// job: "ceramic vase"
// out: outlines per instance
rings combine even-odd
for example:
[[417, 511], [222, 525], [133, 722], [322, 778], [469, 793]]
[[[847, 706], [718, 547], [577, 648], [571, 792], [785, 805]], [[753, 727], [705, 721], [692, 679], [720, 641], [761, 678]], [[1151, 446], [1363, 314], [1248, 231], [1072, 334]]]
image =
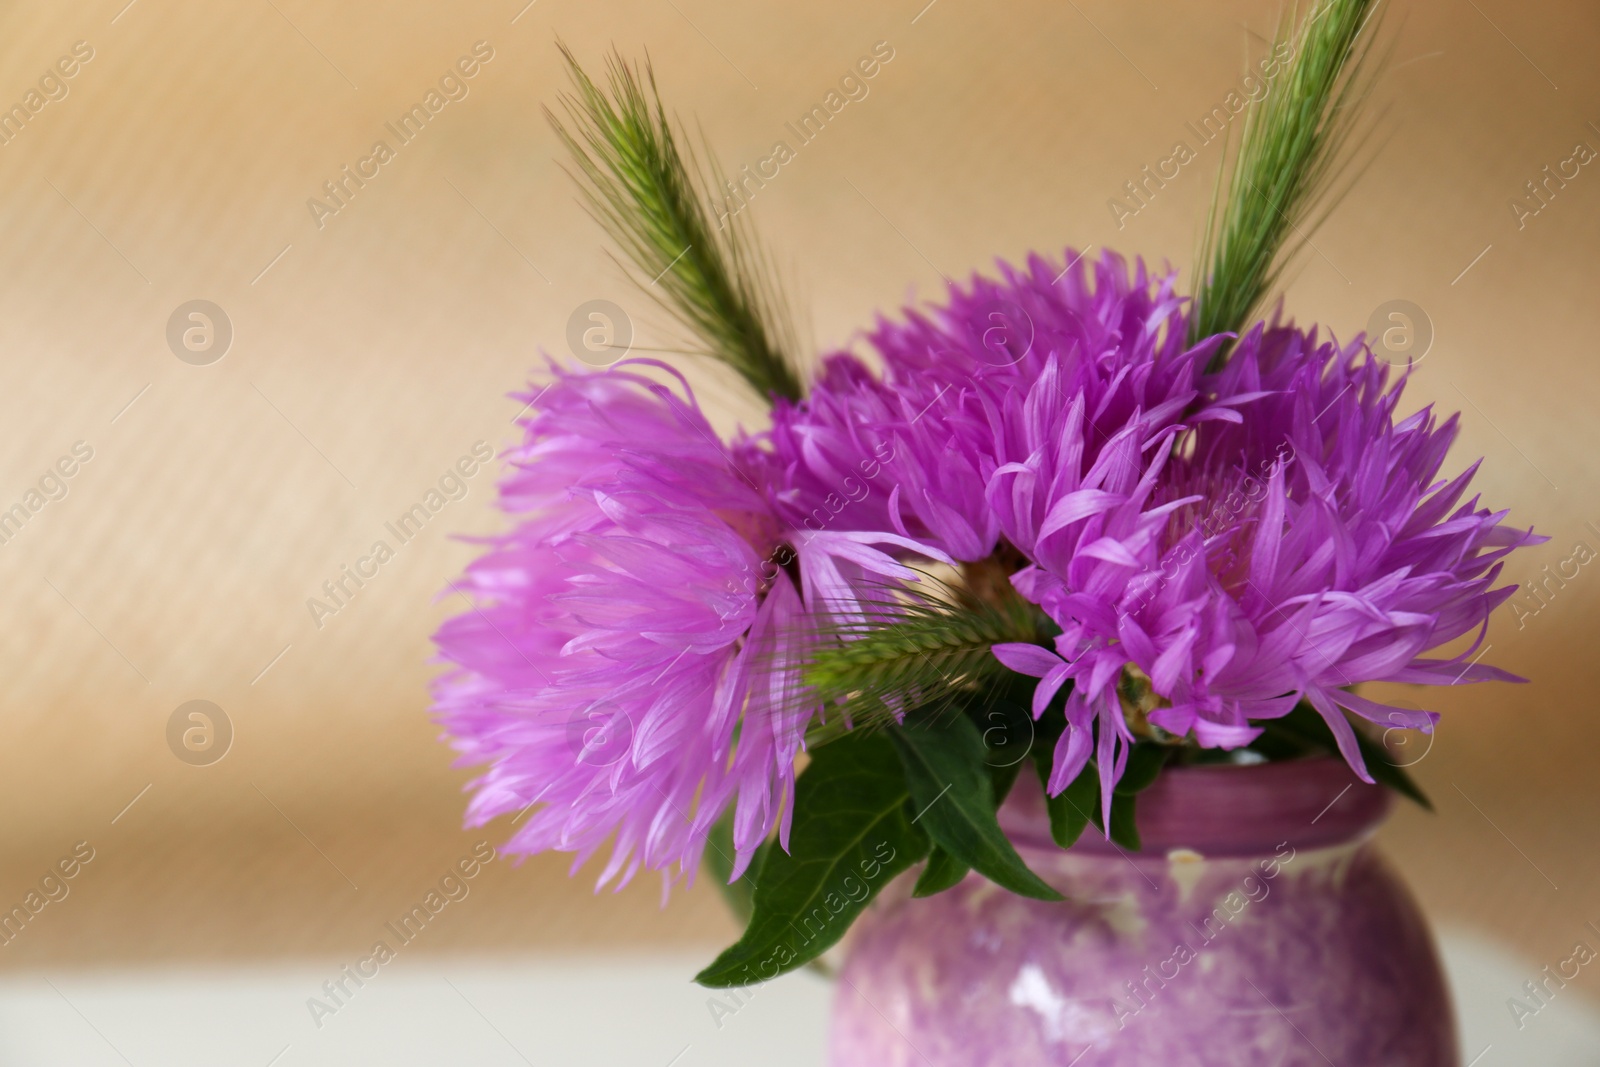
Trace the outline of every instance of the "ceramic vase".
[[1040, 786], [1025, 774], [1001, 811], [1001, 824], [1029, 866], [1069, 898], [1064, 904], [1022, 899], [973, 874], [952, 890], [921, 900], [909, 896], [914, 872], [888, 888], [856, 925], [835, 993], [830, 1050], [833, 1067], [977, 1067], [990, 1064], [1089, 1067], [1453, 1067], [1459, 1062], [1449, 996], [1432, 939], [1416, 904], [1371, 841], [1392, 803], [1388, 790], [1360, 782], [1340, 759], [1320, 758], [1289, 762], [1170, 768], [1138, 800], [1141, 851], [1123, 851], [1090, 827], [1069, 851], [1051, 842]]

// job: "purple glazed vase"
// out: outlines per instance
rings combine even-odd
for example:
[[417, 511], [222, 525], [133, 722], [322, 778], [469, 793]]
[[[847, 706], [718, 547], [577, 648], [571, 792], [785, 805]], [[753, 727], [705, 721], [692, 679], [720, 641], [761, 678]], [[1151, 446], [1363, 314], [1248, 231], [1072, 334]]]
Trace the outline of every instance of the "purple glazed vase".
[[1037, 780], [1025, 774], [1001, 812], [1001, 823], [1029, 866], [1070, 898], [1065, 904], [1022, 899], [976, 876], [931, 899], [911, 899], [909, 875], [892, 885], [856, 924], [832, 1008], [832, 1067], [964, 1067], [1027, 1065], [1098, 1067], [1452, 1067], [1458, 1063], [1450, 998], [1430, 935], [1416, 904], [1370, 842], [1391, 804], [1389, 791], [1358, 781], [1341, 760], [1323, 758], [1243, 766], [1170, 768], [1139, 800], [1140, 853], [1121, 851], [1090, 828], [1070, 851], [1053, 845]]

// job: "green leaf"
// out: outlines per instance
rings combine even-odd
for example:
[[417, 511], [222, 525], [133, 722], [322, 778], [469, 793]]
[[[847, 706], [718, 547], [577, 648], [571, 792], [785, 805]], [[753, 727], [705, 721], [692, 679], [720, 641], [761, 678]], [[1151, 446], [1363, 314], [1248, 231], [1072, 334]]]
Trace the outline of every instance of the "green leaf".
[[1004, 803], [1018, 776], [1022, 764], [1027, 758], [1023, 757], [1012, 763], [1006, 764], [994, 763], [995, 753], [991, 748], [987, 766], [991, 781], [991, 786], [997, 810]]
[[1358, 733], [1358, 742], [1369, 773], [1381, 784], [1410, 799], [1429, 812], [1434, 810], [1430, 800], [1403, 766], [1390, 762], [1389, 753], [1383, 746], [1363, 736]]
[[1049, 784], [1053, 768], [1054, 752], [1066, 722], [1054, 702], [1037, 723], [1033, 746], [1030, 753], [1042, 788], [1045, 792], [1052, 839], [1062, 849], [1071, 848], [1089, 823], [1089, 810], [1093, 806], [1098, 789], [1098, 780], [1091, 763], [1060, 795], [1049, 795]]
[[1055, 901], [1065, 899], [1029, 870], [998, 824], [993, 782], [983, 762], [988, 751], [976, 726], [963, 713], [937, 717], [929, 716], [887, 729], [905, 768], [905, 778], [918, 813], [916, 819], [932, 840], [958, 859], [1001, 886], [1026, 897]]
[[[1110, 839], [1113, 844], [1130, 851], [1139, 851], [1143, 845], [1135, 824], [1137, 794], [1125, 794], [1113, 790], [1110, 830], [1107, 834], [1102, 805], [1098, 772], [1095, 763], [1091, 761], [1074, 785], [1088, 779], [1093, 792], [1088, 799], [1088, 816], [1093, 825]], [[1074, 798], [1074, 804], [1081, 802], [1079, 798]]]
[[928, 838], [912, 823], [905, 780], [894, 746], [880, 733], [855, 732], [818, 750], [797, 781], [789, 852], [770, 842], [764, 849], [750, 924], [741, 938], [695, 977], [707, 987], [743, 986], [770, 979], [804, 965], [835, 944], [883, 886], [927, 855]]
[[[1359, 749], [1368, 771], [1376, 781], [1409, 798], [1430, 812], [1434, 810], [1431, 802], [1405, 768], [1392, 762], [1389, 751], [1380, 743], [1371, 739], [1357, 726], [1355, 733]], [[1260, 723], [1268, 734], [1295, 739], [1308, 746], [1334, 754], [1338, 753], [1337, 741], [1325, 720], [1308, 702], [1302, 701], [1286, 716]]]
[[1031, 714], [1031, 697], [1037, 680], [1006, 670], [987, 685], [981, 697], [967, 702], [965, 709], [977, 728], [988, 751], [985, 761], [990, 769], [998, 806], [1003, 803], [1024, 763], [1029, 759], [1038, 741], [1039, 728]]
[[[1097, 803], [1099, 791], [1098, 776], [1091, 762], [1061, 794], [1054, 796], [1047, 795], [1046, 806], [1050, 821], [1052, 839], [1063, 849], [1072, 847], [1089, 824]], [[1047, 788], [1050, 769], [1048, 762], [1037, 764], [1042, 784]]]
[[764, 850], [758, 854], [740, 878], [730, 883], [729, 878], [733, 869], [735, 850], [732, 831], [733, 809], [729, 808], [712, 827], [701, 864], [715, 882], [730, 909], [741, 923], [748, 923], [752, 913], [754, 888], [759, 879], [758, 871]]
[[984, 761], [988, 771], [997, 809], [1005, 802], [1023, 765], [1027, 760], [1034, 738], [1034, 724], [1025, 706], [1007, 698], [1003, 686], [999, 686], [981, 709], [976, 701], [968, 704], [967, 711], [979, 730], [986, 749]]
[[[1322, 746], [1281, 725], [1279, 721], [1258, 721], [1256, 725], [1263, 726], [1263, 732], [1247, 747], [1270, 761], [1290, 760], [1324, 752]], [[1233, 763], [1233, 757], [1231, 751], [1220, 749], [1201, 749], [1185, 753], [1184, 765], [1198, 765], [1210, 763]]]
[[1114, 793], [1111, 811], [1111, 824], [1109, 836], [1112, 842], [1130, 851], [1139, 851], [1141, 847], [1141, 839], [1136, 826], [1136, 812], [1137, 794]]
[[[1173, 751], [1171, 746], [1147, 742], [1138, 742], [1132, 747], [1122, 775], [1113, 789], [1109, 838], [1117, 845], [1131, 851], [1139, 851], [1143, 845], [1136, 824], [1137, 795], [1153, 784]], [[1096, 825], [1101, 826], [1098, 772], [1095, 772], [1092, 784], [1095, 793], [1089, 800]], [[1080, 779], [1085, 778], [1094, 767], [1092, 762]]]
[[1131, 749], [1122, 777], [1114, 786], [1114, 793], [1130, 796], [1146, 789], [1153, 784], [1173, 750], [1171, 746], [1147, 742], [1138, 742]]
[[968, 865], [956, 859], [936, 844], [931, 850], [926, 864], [913, 889], [912, 896], [921, 898], [934, 895], [953, 887], [961, 882], [970, 870]]
[[[1090, 823], [1103, 832], [1099, 772], [1092, 759], [1060, 795], [1048, 796], [1048, 786], [1053, 764], [1053, 751], [1064, 723], [1048, 713], [1039, 724], [1038, 742], [1032, 754], [1041, 784], [1046, 790], [1046, 805], [1050, 820], [1052, 837], [1061, 848], [1070, 848]], [[1140, 838], [1136, 828], [1136, 794], [1146, 789], [1155, 781], [1174, 749], [1170, 746], [1140, 741], [1131, 749], [1124, 771], [1113, 792], [1110, 839], [1115, 843], [1130, 850], [1140, 849]]]

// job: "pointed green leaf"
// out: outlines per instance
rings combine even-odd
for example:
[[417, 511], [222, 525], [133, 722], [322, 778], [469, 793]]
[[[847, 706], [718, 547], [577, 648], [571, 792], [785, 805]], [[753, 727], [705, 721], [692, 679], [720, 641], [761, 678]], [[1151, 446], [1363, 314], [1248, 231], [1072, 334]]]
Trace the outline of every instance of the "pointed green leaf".
[[990, 751], [987, 762], [993, 766], [1019, 765], [1031, 753], [1040, 730], [1031, 713], [1031, 699], [1037, 680], [1007, 671], [987, 686], [983, 694], [967, 703], [965, 710], [979, 730], [983, 741]]
[[1114, 787], [1114, 793], [1130, 796], [1142, 791], [1153, 784], [1173, 750], [1171, 746], [1148, 742], [1141, 742], [1134, 745], [1130, 752], [1123, 774]]
[[1044, 900], [1065, 899], [1028, 869], [998, 824], [993, 783], [984, 762], [988, 750], [978, 729], [965, 714], [926, 716], [886, 730], [900, 756], [921, 827], [939, 846], [994, 882], [1021, 895]]
[[729, 878], [733, 870], [735, 851], [732, 828], [733, 811], [731, 807], [712, 827], [702, 861], [702, 865], [718, 887], [730, 909], [741, 923], [748, 923], [752, 913], [754, 888], [759, 879], [762, 853], [758, 854], [740, 878], [730, 883]]
[[[1391, 761], [1391, 753], [1380, 743], [1373, 740], [1357, 727], [1355, 732], [1360, 752], [1369, 772], [1376, 781], [1411, 799], [1426, 810], [1433, 811], [1432, 803], [1404, 767]], [[1287, 716], [1261, 723], [1269, 734], [1291, 737], [1311, 746], [1336, 754], [1338, 749], [1332, 730], [1321, 716], [1309, 703], [1302, 701]]]
[[1078, 781], [1092, 774], [1094, 794], [1089, 801], [1088, 813], [1090, 820], [1096, 829], [1107, 836], [1112, 843], [1127, 850], [1138, 851], [1141, 847], [1141, 839], [1135, 825], [1136, 794], [1113, 793], [1111, 812], [1111, 828], [1107, 834], [1099, 790], [1098, 774], [1092, 761]]
[[[1064, 849], [1069, 848], [1076, 842], [1090, 822], [1090, 816], [1096, 806], [1099, 791], [1098, 776], [1091, 762], [1060, 795], [1046, 797], [1046, 806], [1049, 817], [1052, 838], [1058, 846]], [[1035, 761], [1042, 786], [1048, 790], [1048, 782], [1051, 771], [1051, 764], [1049, 758]]]
[[968, 865], [956, 859], [936, 844], [931, 850], [926, 864], [913, 889], [912, 896], [921, 898], [933, 895], [953, 887], [961, 882], [970, 870]]
[[1049, 818], [1052, 839], [1063, 849], [1069, 848], [1076, 842], [1090, 822], [1090, 813], [1098, 799], [1098, 777], [1091, 762], [1060, 795], [1049, 795], [1049, 782], [1052, 774], [1055, 749], [1066, 724], [1061, 713], [1053, 703], [1038, 722], [1034, 745], [1031, 754], [1040, 783], [1046, 794], [1046, 807]]
[[1114, 793], [1111, 811], [1111, 826], [1109, 836], [1112, 842], [1127, 850], [1138, 852], [1141, 848], [1141, 839], [1135, 824], [1137, 795]]
[[989, 771], [997, 808], [1004, 803], [1035, 743], [1037, 730], [1029, 709], [1034, 680], [1008, 672], [1009, 678], [1001, 678], [980, 698], [968, 704], [966, 711], [978, 729], [987, 751], [985, 763]]
[[1019, 759], [1014, 763], [998, 764], [992, 761], [1000, 757], [991, 749], [987, 766], [997, 809], [1004, 803], [1013, 786], [1026, 757]]
[[743, 936], [695, 978], [708, 987], [746, 986], [804, 966], [838, 941], [879, 890], [896, 875], [921, 860], [930, 848], [926, 837], [912, 822], [905, 778], [892, 743], [880, 733], [854, 732], [817, 750], [796, 784], [789, 852], [771, 843], [764, 848], [751, 921]]
[[1375, 780], [1412, 800], [1427, 811], [1434, 811], [1431, 801], [1416, 783], [1404, 766], [1390, 762], [1390, 754], [1383, 746], [1363, 736], [1358, 733], [1358, 742], [1366, 765]]

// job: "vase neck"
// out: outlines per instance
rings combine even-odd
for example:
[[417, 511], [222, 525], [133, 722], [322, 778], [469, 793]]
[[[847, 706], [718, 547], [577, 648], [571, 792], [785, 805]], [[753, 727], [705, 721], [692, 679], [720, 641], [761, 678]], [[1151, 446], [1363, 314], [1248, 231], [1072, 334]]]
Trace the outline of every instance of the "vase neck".
[[[1144, 854], [1165, 854], [1175, 849], [1188, 849], [1205, 856], [1254, 856], [1271, 854], [1281, 842], [1303, 849], [1339, 845], [1369, 836], [1386, 816], [1393, 802], [1390, 790], [1361, 781], [1343, 760], [1327, 757], [1247, 765], [1209, 765], [1167, 768], [1137, 799], [1137, 824]], [[1053, 848], [1043, 793], [1035, 776], [1022, 774], [1000, 812], [1001, 825], [1016, 844]], [[1072, 850], [1085, 853], [1121, 851], [1091, 824]]]

